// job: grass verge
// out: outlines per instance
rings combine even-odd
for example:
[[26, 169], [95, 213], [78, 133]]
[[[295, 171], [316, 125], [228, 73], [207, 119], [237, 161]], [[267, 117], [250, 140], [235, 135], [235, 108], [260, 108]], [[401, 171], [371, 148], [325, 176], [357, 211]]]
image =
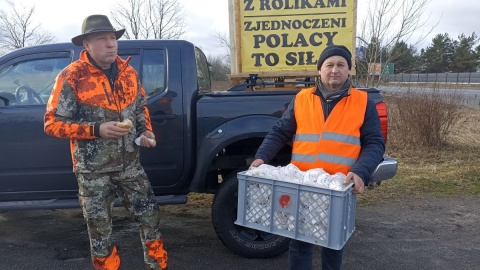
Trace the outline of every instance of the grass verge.
[[387, 152], [398, 161], [398, 173], [394, 178], [383, 182], [379, 187], [373, 190], [369, 190], [358, 198], [359, 205], [365, 205], [374, 204], [387, 199], [400, 200], [414, 196], [420, 198], [426, 195], [438, 197], [471, 197], [480, 198], [480, 109], [462, 108], [461, 113], [461, 118], [453, 128], [446, 145], [437, 148], [417, 147], [407, 145], [387, 147]]

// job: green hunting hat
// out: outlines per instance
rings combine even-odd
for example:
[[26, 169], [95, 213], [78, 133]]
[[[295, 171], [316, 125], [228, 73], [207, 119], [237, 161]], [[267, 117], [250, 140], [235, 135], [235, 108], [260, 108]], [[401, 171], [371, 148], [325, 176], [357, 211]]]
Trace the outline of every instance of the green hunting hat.
[[86, 17], [82, 25], [82, 34], [72, 38], [72, 43], [77, 46], [83, 46], [83, 41], [89, 33], [107, 32], [114, 32], [117, 40], [125, 33], [125, 29], [115, 30], [115, 29], [110, 22], [107, 16], [103, 15], [91, 15]]

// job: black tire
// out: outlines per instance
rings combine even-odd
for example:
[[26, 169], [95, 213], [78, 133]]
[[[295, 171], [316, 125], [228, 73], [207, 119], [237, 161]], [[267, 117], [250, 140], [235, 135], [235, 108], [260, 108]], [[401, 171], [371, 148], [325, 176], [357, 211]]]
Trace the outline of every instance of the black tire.
[[282, 254], [288, 250], [289, 239], [284, 237], [252, 229], [234, 224], [237, 218], [238, 190], [238, 184], [237, 173], [242, 170], [235, 170], [227, 177], [223, 181], [216, 193], [213, 200], [212, 211], [212, 220], [215, 231], [219, 238], [226, 247], [235, 253], [248, 258], [270, 258], [278, 256]]

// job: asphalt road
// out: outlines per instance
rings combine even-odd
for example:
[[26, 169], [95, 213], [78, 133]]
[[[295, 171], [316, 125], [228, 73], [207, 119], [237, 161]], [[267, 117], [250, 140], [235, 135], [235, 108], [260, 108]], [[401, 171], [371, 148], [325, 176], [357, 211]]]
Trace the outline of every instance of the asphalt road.
[[[480, 85], [473, 85], [467, 86], [470, 88], [463, 88], [456, 89], [456, 85], [449, 86], [451, 87], [441, 86], [434, 90], [440, 91], [440, 93], [447, 93], [452, 92], [452, 89], [455, 89], [455, 92], [461, 95], [461, 105], [466, 106], [473, 108], [480, 108]], [[415, 84], [410, 84], [411, 88], [405, 85], [389, 84], [391, 85], [387, 85], [378, 87], [381, 91], [386, 92], [392, 93], [406, 91], [409, 89], [416, 90], [421, 89], [421, 91], [432, 91], [431, 87], [422, 88], [418, 88]]]
[[[379, 205], [357, 208], [356, 229], [346, 245], [344, 264], [344, 269], [374, 270], [379, 269], [399, 270], [412, 269], [450, 269], [463, 270], [478, 269], [480, 261], [480, 199], [451, 199], [447, 198], [405, 199], [401, 201], [392, 201]], [[85, 269], [92, 269], [89, 257], [87, 233], [81, 212], [78, 208], [68, 210], [7, 212], [0, 214], [0, 269], [44, 270]], [[188, 205], [162, 207], [163, 219], [163, 232], [170, 259], [169, 269], [177, 270], [204, 269], [214, 270], [257, 269], [287, 269], [287, 254], [271, 259], [249, 259], [238, 256], [227, 250], [216, 236], [212, 227], [208, 208]], [[139, 238], [136, 225], [132, 223], [122, 208], [116, 208], [115, 213], [113, 238], [118, 247], [122, 262], [121, 269], [144, 269]], [[317, 247], [314, 263], [314, 269], [321, 269], [319, 251]]]

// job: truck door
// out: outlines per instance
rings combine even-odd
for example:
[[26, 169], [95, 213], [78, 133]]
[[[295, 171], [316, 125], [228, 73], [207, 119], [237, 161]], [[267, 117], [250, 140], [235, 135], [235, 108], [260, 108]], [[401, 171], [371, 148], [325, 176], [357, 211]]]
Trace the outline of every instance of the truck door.
[[62, 69], [70, 63], [72, 51], [51, 52], [36, 53], [14, 57], [0, 64], [0, 152], [0, 193], [3, 200], [17, 200], [15, 193], [24, 196], [43, 198], [62, 197], [69, 196], [76, 197], [77, 189], [77, 183], [73, 173], [68, 140], [62, 140], [45, 135], [43, 127], [46, 106], [55, 78]]
[[[142, 55], [142, 59], [140, 69], [142, 84], [148, 97], [148, 106], [154, 134], [155, 133], [157, 144], [155, 148], [142, 148], [140, 156], [142, 164], [145, 169], [154, 189], [157, 193], [162, 192], [162, 188], [172, 187], [179, 183], [183, 171], [184, 161], [184, 121], [181, 86], [179, 72], [174, 71], [176, 59], [167, 59], [167, 49], [144, 49]], [[169, 48], [170, 52], [168, 55], [180, 55], [179, 51], [174, 53], [172, 52], [178, 48]], [[168, 67], [173, 69], [167, 70], [167, 60], [169, 61]]]

